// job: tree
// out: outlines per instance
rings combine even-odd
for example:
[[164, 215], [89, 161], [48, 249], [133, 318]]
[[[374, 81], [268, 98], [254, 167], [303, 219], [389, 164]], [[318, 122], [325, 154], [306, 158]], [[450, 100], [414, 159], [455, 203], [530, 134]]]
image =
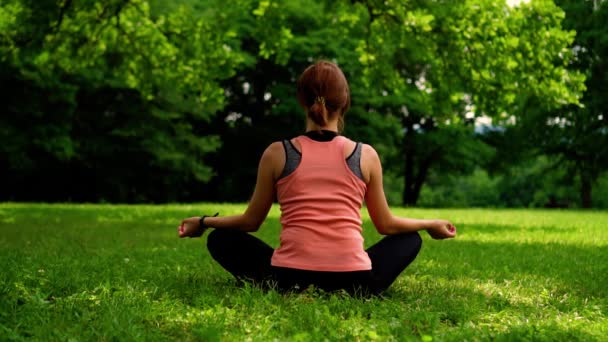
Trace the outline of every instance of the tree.
[[[57, 191], [51, 184], [61, 183], [63, 188], [77, 182], [76, 188], [97, 185], [81, 191], [81, 200], [97, 200], [107, 195], [107, 200], [122, 201], [176, 199], [189, 181], [205, 182], [211, 178], [214, 169], [203, 158], [220, 146], [220, 138], [204, 128], [214, 114], [225, 105], [220, 81], [231, 76], [244, 60], [230, 31], [224, 30], [225, 18], [221, 14], [193, 12], [184, 4], [167, 13], [153, 17], [148, 2], [141, 0], [115, 0], [99, 3], [95, 2], [8, 0], [0, 8], [0, 25], [3, 29], [0, 42], [3, 94], [10, 94], [4, 101], [8, 108], [0, 119], [0, 137], [6, 142], [0, 149], [0, 164], [13, 177], [5, 177], [7, 194], [21, 199], [44, 199], [44, 187], [51, 192]], [[71, 198], [68, 192], [63, 199]]]
[[[403, 144], [405, 185], [403, 195], [404, 205], [414, 205], [427, 172], [443, 157], [450, 154], [455, 144], [448, 140], [442, 154], [421, 154], [416, 141], [423, 133], [466, 122], [467, 118], [489, 116], [499, 123], [523, 117], [533, 104], [547, 110], [572, 103], [577, 104], [583, 88], [583, 76], [567, 68], [571, 54], [569, 48], [575, 34], [561, 29], [564, 13], [550, 1], [535, 1], [512, 8], [502, 1], [407, 1], [353, 1], [354, 5], [365, 9], [366, 36], [358, 42], [359, 61], [364, 67], [362, 85], [375, 97], [368, 97], [367, 107], [400, 118], [403, 129]], [[433, 128], [424, 130], [417, 129], [424, 126]]]
[[[498, 122], [525, 118], [532, 107], [547, 111], [577, 101], [582, 84], [580, 74], [568, 70], [574, 33], [561, 30], [562, 12], [549, 1], [536, 1], [514, 8], [497, 1], [324, 1], [301, 0], [284, 2], [239, 0], [228, 6], [218, 0], [206, 1], [112, 0], [101, 3], [62, 1], [6, 0], [0, 7], [0, 65], [8, 112], [0, 120], [0, 135], [6, 142], [0, 149], [0, 166], [10, 171], [6, 181], [13, 195], [22, 184], [59, 184], [59, 189], [74, 185], [63, 197], [80, 190], [85, 199], [121, 201], [214, 199], [243, 200], [250, 195], [257, 159], [266, 144], [300, 130], [303, 125], [302, 114], [293, 97], [295, 79], [307, 64], [320, 57], [337, 61], [348, 76], [354, 97], [345, 132], [355, 139], [373, 143], [382, 154], [387, 171], [405, 174], [404, 204], [415, 204], [429, 172], [470, 172], [490, 150], [477, 140], [474, 130], [475, 117], [490, 116]], [[62, 176], [39, 181], [41, 166]], [[79, 190], [93, 179], [96, 188]], [[246, 145], [237, 142], [246, 137]]]
[[607, 68], [608, 44], [608, 28], [605, 24], [608, 20], [608, 3], [604, 1], [579, 1], [559, 0], [558, 4], [566, 13], [563, 27], [577, 32], [572, 48], [573, 58], [570, 68], [586, 75], [586, 89], [580, 105], [572, 105], [550, 111], [537, 113], [522, 123], [521, 129], [530, 135], [538, 153], [543, 153], [554, 158], [556, 165], [562, 165], [568, 169], [570, 175], [577, 175], [580, 186], [580, 203], [583, 208], [592, 208], [592, 189], [601, 175], [608, 170], [608, 115], [605, 110], [608, 106], [608, 72]]

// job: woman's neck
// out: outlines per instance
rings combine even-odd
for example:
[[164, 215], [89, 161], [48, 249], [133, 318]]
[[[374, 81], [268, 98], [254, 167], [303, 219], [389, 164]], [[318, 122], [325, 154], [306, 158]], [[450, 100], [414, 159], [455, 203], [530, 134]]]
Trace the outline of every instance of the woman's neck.
[[306, 127], [306, 131], [304, 132], [317, 131], [332, 131], [337, 133], [338, 131], [338, 125], [337, 121], [331, 121], [326, 124], [327, 125], [321, 126], [315, 124], [312, 120], [308, 119], [307, 122]]
[[312, 130], [306, 132], [305, 135], [306, 136], [311, 139], [316, 141], [325, 142], [330, 141], [337, 136], [338, 136], [338, 132], [329, 130]]

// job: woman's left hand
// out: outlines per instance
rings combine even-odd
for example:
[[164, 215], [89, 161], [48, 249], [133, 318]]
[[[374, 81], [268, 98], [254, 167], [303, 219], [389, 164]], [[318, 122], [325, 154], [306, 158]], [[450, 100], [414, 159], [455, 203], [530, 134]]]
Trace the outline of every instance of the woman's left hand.
[[429, 228], [426, 230], [433, 239], [441, 239], [454, 238], [456, 235], [456, 228], [451, 222], [444, 220], [434, 220]]

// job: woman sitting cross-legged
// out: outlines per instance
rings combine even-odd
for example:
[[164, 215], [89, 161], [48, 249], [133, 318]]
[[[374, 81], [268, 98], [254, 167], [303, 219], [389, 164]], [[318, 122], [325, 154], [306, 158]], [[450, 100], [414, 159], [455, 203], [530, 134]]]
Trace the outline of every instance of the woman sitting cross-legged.
[[[281, 291], [294, 291], [305, 289], [311, 285], [326, 291], [344, 290], [353, 295], [377, 295], [385, 291], [416, 257], [420, 250], [422, 241], [417, 231], [426, 230], [433, 239], [453, 238], [457, 234], [454, 225], [447, 220], [437, 219], [426, 220], [401, 217], [392, 214], [384, 193], [382, 167], [377, 151], [368, 144], [353, 141], [341, 135], [345, 115], [350, 106], [350, 93], [347, 80], [337, 64], [326, 61], [319, 61], [304, 70], [297, 82], [297, 99], [306, 114], [306, 129], [303, 135], [270, 144], [260, 158], [255, 189], [246, 209], [241, 215], [192, 217], [183, 220], [178, 228], [179, 237], [200, 237], [207, 228], [214, 228], [208, 236], [207, 245], [211, 256], [224, 268], [238, 279], [262, 285], [271, 284]], [[281, 211], [281, 224], [280, 245], [276, 250], [250, 233], [257, 230], [264, 221], [276, 197]], [[386, 236], [368, 249], [364, 249], [361, 213], [364, 203], [377, 232]]]

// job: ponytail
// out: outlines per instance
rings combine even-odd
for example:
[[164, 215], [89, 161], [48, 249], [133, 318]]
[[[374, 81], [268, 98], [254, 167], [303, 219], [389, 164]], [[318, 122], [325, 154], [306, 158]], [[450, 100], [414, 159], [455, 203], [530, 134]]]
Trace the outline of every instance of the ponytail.
[[328, 114], [327, 109], [325, 103], [325, 97], [316, 97], [314, 102], [307, 112], [308, 117], [314, 122], [321, 127], [326, 125], [328, 120]]
[[300, 105], [306, 112], [309, 118], [316, 124], [321, 127], [326, 126], [328, 121], [334, 116], [338, 115], [338, 128], [340, 132], [344, 126], [344, 116], [350, 107], [350, 92], [348, 83], [341, 69], [334, 63], [326, 61], [319, 61], [305, 69], [298, 80], [297, 85], [297, 98]]

